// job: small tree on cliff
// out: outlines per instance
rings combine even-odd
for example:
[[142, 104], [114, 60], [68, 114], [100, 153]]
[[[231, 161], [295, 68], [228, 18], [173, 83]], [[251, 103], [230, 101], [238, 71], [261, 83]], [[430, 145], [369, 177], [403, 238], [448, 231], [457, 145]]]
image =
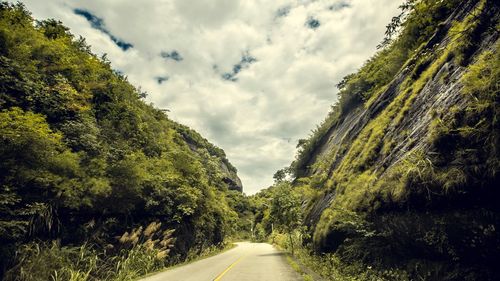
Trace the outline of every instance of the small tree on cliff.
[[289, 182], [284, 181], [278, 183], [272, 200], [271, 209], [271, 219], [278, 229], [288, 234], [292, 254], [294, 254], [294, 249], [293, 232], [301, 226], [301, 200], [299, 195], [293, 192]]

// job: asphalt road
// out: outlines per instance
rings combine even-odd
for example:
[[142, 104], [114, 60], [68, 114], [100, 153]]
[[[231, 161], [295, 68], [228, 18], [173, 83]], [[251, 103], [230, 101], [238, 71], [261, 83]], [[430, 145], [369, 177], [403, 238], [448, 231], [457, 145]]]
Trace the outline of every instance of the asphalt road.
[[277, 250], [269, 244], [265, 243], [259, 243], [239, 242], [235, 248], [215, 256], [204, 259], [182, 266], [171, 269], [143, 279], [140, 281], [232, 281], [291, 281], [304, 280], [290, 266], [287, 262], [283, 253]]

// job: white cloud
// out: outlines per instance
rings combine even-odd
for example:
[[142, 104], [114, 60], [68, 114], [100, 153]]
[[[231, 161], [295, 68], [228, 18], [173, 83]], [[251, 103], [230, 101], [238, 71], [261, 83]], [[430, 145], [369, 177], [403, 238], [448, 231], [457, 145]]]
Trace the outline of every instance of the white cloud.
[[[360, 67], [375, 51], [375, 46], [381, 41], [386, 25], [396, 13], [401, 0], [279, 0], [275, 1], [253, 0], [150, 0], [146, 1], [50, 0], [24, 0], [36, 19], [55, 18], [61, 20], [74, 34], [84, 36], [97, 54], [107, 53], [113, 67], [126, 74], [131, 82], [150, 93], [148, 99], [158, 107], [170, 109], [172, 118], [192, 127], [226, 151], [230, 160], [238, 169], [244, 185], [244, 191], [250, 194], [270, 185], [275, 171], [289, 164], [293, 159], [297, 140], [305, 137], [326, 115], [330, 106], [336, 99], [335, 84], [344, 76]], [[132, 44], [133, 48], [123, 51], [102, 32], [92, 28], [84, 17], [74, 14], [74, 8], [83, 9], [104, 20], [107, 30], [119, 39]], [[232, 71], [246, 53], [258, 59], [236, 75], [237, 82], [225, 81], [221, 76]], [[161, 52], [177, 51], [184, 60], [178, 61], [160, 57]], [[308, 19], [318, 20], [319, 26], [313, 29], [307, 26]], [[157, 77], [168, 77], [168, 81], [158, 84]]]

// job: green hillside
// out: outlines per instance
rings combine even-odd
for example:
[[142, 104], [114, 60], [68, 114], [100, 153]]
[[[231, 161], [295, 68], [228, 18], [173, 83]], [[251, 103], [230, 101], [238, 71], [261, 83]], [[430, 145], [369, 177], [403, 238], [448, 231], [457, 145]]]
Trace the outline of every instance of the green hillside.
[[129, 83], [126, 77], [111, 68], [110, 62], [93, 54], [83, 38], [75, 38], [59, 21], [35, 21], [22, 4], [0, 3], [0, 276], [7, 280], [133, 280], [148, 273], [222, 249], [230, 238], [243, 238], [273, 243], [289, 253], [288, 260], [305, 279], [373, 281], [386, 280], [498, 281], [500, 253], [500, 172], [500, 82], [500, 4], [493, 0], [405, 0], [401, 6], [401, 13], [392, 19], [377, 53], [358, 70], [338, 83], [338, 98], [322, 123], [305, 139], [299, 141], [295, 161], [274, 175], [275, 184], [252, 196], [245, 196], [236, 170], [227, 159], [225, 153], [193, 130], [170, 120], [165, 112], [145, 103], [146, 94]]
[[194, 131], [169, 119], [164, 112], [143, 101], [145, 94], [130, 84], [125, 77], [112, 69], [109, 61], [93, 54], [83, 38], [76, 38], [59, 22], [53, 20], [35, 21], [22, 4], [0, 3], [0, 261], [0, 276], [7, 271], [7, 280], [68, 280], [72, 276], [88, 275], [91, 280], [113, 279], [125, 280], [202, 253], [214, 246], [221, 246], [227, 237], [237, 232], [238, 215], [231, 206], [241, 197], [241, 183], [223, 150], [213, 145]]
[[[406, 1], [401, 7], [403, 12], [387, 26], [387, 36], [376, 55], [368, 60], [357, 72], [347, 76], [339, 83], [339, 99], [323, 123], [314, 130], [309, 138], [299, 142], [297, 158], [288, 169], [293, 180], [289, 184], [280, 176], [275, 187], [256, 196], [256, 201], [284, 196], [280, 190], [284, 188], [300, 197], [299, 204], [304, 213], [297, 220], [302, 221], [302, 229], [293, 233], [303, 246], [298, 256], [328, 279], [335, 280], [497, 280], [499, 272], [496, 264], [500, 257], [500, 211], [498, 203], [500, 178], [499, 143], [500, 53], [498, 40], [500, 11], [498, 1], [482, 0], [457, 1], [453, 0], [439, 1]], [[271, 233], [274, 209], [263, 206], [259, 212], [262, 219], [257, 221], [264, 235]]]

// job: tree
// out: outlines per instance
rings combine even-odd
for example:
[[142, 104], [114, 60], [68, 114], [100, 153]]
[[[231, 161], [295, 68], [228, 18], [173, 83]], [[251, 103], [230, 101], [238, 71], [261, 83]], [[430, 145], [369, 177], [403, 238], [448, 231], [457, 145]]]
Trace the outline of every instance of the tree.
[[285, 167], [275, 172], [275, 173], [273, 176], [273, 178], [277, 184], [278, 183], [284, 181], [288, 178], [287, 177], [291, 175], [291, 170], [289, 167]]
[[292, 256], [294, 253], [294, 243], [292, 233], [301, 226], [302, 219], [301, 200], [300, 196], [293, 192], [289, 182], [284, 181], [279, 183], [276, 187], [275, 193], [272, 199], [271, 206], [271, 219], [278, 229], [288, 234], [289, 240], [290, 241]]

